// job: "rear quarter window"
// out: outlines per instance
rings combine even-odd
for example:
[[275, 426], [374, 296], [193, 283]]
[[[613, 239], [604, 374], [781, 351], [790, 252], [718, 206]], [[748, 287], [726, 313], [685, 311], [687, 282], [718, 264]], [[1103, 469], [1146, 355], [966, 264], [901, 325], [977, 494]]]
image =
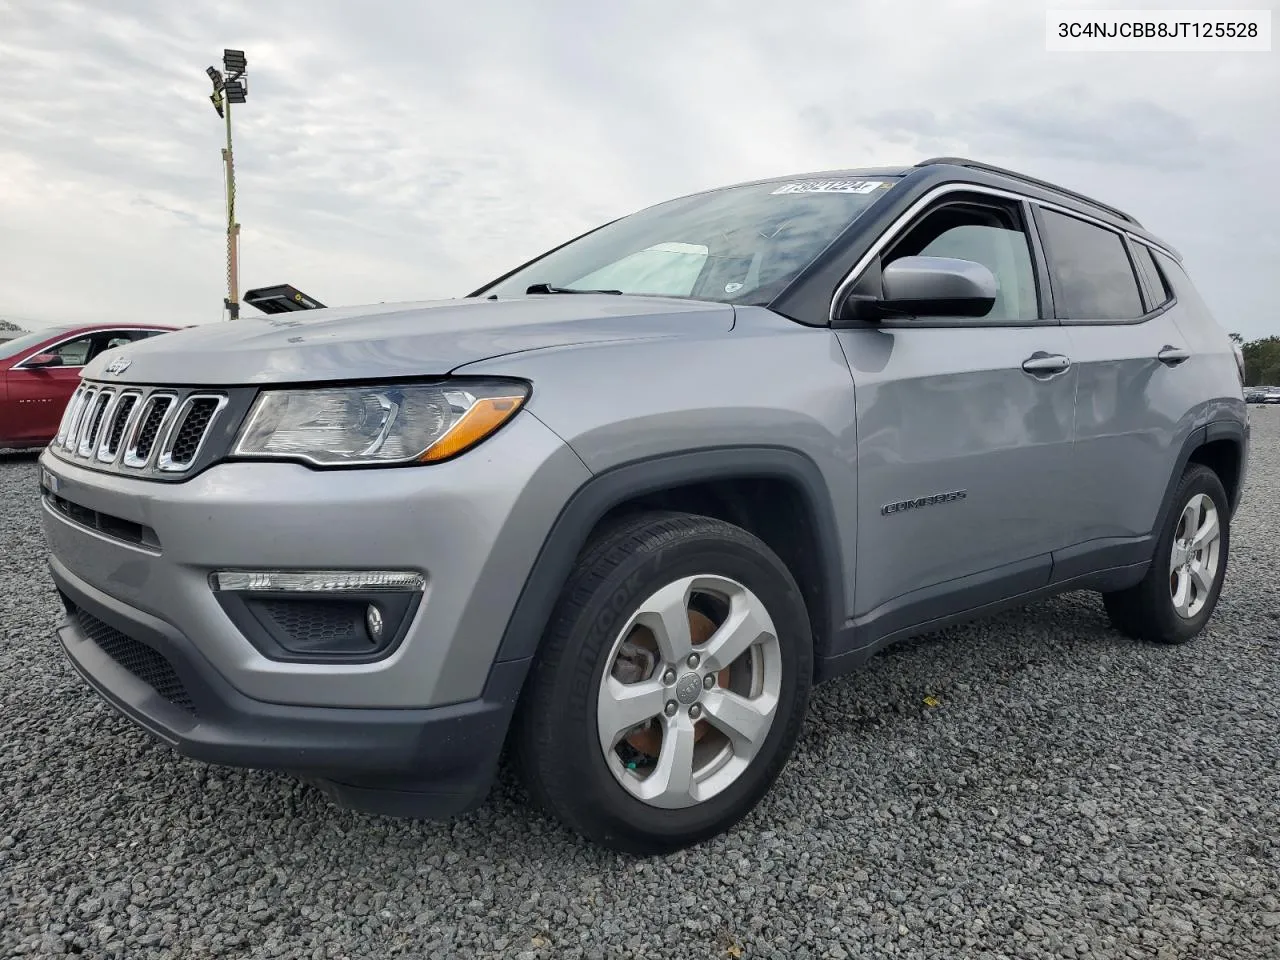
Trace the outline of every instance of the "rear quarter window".
[[1173, 297], [1172, 291], [1164, 274], [1157, 264], [1151, 249], [1144, 244], [1136, 242], [1131, 245], [1135, 262], [1140, 272], [1144, 275], [1148, 289], [1153, 292], [1147, 309], [1154, 310], [1168, 303]]
[[1138, 281], [1123, 239], [1119, 233], [1055, 211], [1040, 209], [1042, 238], [1053, 278], [1056, 311], [1063, 319], [1113, 321], [1140, 318], [1145, 312]]

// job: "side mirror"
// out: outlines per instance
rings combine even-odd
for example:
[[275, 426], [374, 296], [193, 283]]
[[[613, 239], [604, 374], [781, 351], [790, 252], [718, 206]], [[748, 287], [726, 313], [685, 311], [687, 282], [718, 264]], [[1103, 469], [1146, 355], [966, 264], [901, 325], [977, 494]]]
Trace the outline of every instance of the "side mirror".
[[63, 366], [63, 358], [58, 354], [37, 354], [27, 359], [23, 365], [29, 368], [45, 368]]
[[918, 316], [961, 317], [982, 317], [988, 314], [994, 305], [998, 289], [996, 278], [986, 266], [972, 261], [943, 257], [910, 256], [895, 260], [883, 269], [879, 279], [880, 293], [853, 293], [841, 306], [838, 319], [875, 322], [890, 319]]

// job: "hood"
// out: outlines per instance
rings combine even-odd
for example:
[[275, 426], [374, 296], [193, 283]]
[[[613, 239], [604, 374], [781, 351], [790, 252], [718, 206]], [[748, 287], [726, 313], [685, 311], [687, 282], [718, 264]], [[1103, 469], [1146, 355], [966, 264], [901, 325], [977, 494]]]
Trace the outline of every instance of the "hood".
[[585, 294], [561, 294], [502, 300], [464, 299], [350, 308], [329, 308], [219, 322], [185, 329], [113, 350], [89, 363], [83, 376], [139, 384], [218, 386], [443, 375], [460, 366], [493, 357], [549, 347], [617, 340], [674, 337], [729, 330], [733, 326], [734, 309], [726, 304], [647, 297]]

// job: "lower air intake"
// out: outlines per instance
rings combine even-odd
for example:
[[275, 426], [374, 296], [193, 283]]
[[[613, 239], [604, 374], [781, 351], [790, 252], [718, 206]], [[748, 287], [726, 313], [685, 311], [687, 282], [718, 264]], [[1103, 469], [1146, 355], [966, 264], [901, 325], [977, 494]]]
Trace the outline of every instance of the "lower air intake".
[[197, 712], [188, 692], [170, 663], [163, 655], [147, 645], [135, 640], [82, 610], [78, 609], [73, 613], [82, 632], [120, 666], [151, 687], [163, 698], [175, 706], [193, 715]]

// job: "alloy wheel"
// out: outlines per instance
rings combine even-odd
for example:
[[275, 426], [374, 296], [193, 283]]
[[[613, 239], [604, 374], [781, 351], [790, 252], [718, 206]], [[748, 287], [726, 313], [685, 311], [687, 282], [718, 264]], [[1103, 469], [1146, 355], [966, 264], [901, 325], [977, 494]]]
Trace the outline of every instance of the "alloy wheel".
[[1171, 597], [1175, 611], [1186, 620], [1198, 615], [1208, 600], [1217, 575], [1220, 561], [1221, 529], [1217, 508], [1208, 495], [1202, 493], [1194, 495], [1184, 508], [1179, 518], [1171, 550], [1169, 573]]
[[597, 721], [600, 746], [613, 777], [635, 798], [654, 807], [678, 809], [704, 802], [724, 790], [742, 775], [766, 741], [776, 715], [782, 683], [782, 659], [776, 628], [762, 601], [741, 583], [719, 575], [685, 577], [656, 591], [637, 608], [612, 645], [598, 694]]

